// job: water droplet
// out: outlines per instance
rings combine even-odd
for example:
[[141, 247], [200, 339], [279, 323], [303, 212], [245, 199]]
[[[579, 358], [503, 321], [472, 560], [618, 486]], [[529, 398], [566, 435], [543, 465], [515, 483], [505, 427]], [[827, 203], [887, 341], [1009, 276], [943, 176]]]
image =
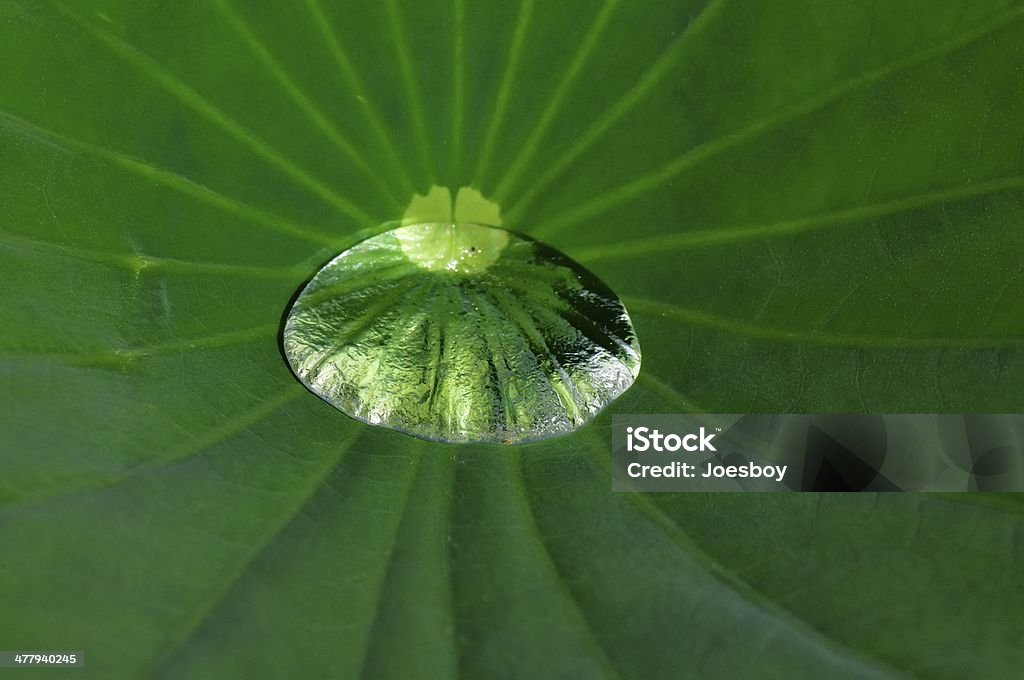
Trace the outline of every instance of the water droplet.
[[640, 349], [626, 308], [603, 282], [561, 253], [530, 238], [499, 228], [467, 223], [431, 222], [402, 226], [369, 239], [340, 254], [320, 270], [300, 294], [288, 315], [284, 335], [284, 350], [295, 373], [313, 392], [353, 418], [427, 439], [449, 442], [511, 443], [555, 436], [581, 427], [632, 384], [640, 369]]

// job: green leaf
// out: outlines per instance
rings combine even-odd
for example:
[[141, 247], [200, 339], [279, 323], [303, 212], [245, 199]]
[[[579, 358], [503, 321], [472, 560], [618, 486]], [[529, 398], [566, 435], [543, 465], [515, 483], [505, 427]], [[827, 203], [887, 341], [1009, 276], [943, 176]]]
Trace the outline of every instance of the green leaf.
[[[1024, 504], [1016, 495], [612, 495], [607, 468], [611, 412], [1017, 412], [1024, 402], [1024, 5], [1016, 0], [856, 2], [677, 0], [665, 3], [311, 0], [289, 3], [11, 0], [0, 4], [0, 472], [0, 647], [85, 652], [81, 677], [757, 677], [1015, 677], [1024, 663]], [[279, 344], [284, 312], [301, 286], [333, 255], [381, 229], [432, 187], [472, 187], [500, 206], [503, 225], [546, 242], [592, 270], [626, 301], [645, 355], [639, 381], [591, 425], [565, 438], [518, 447], [429, 445], [348, 419], [304, 389], [288, 369]]]

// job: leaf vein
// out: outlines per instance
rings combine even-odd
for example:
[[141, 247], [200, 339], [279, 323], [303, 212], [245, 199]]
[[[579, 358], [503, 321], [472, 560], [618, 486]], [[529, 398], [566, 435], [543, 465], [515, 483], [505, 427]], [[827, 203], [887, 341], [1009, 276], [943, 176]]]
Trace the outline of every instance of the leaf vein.
[[80, 493], [107, 489], [127, 483], [141, 475], [174, 465], [204, 453], [211, 448], [228, 440], [261, 422], [271, 414], [299, 398], [306, 390], [292, 383], [276, 396], [230, 417], [226, 421], [198, 436], [191, 441], [139, 463], [124, 468], [112, 476], [90, 480], [79, 484], [22, 497], [0, 506], [3, 515], [15, 514]]
[[74, 13], [58, 0], [51, 0], [61, 12], [102, 44], [157, 84], [183, 104], [214, 124], [304, 188], [358, 223], [373, 222], [372, 218], [348, 199], [335, 192], [322, 182], [307, 173], [203, 97], [196, 91], [159, 65], [154, 59], [113, 34]]
[[409, 101], [416, 147], [423, 167], [433, 180], [436, 169], [431, 162], [431, 154], [429, 150], [429, 137], [424, 117], [420, 91], [409, 50], [410, 42], [406, 34], [397, 0], [385, 0], [390, 22], [394, 45], [397, 53], [402, 80]]
[[510, 480], [528, 538], [534, 546], [543, 570], [559, 595], [568, 620], [573, 624], [584, 643], [608, 677], [623, 677], [603, 648], [580, 605], [558, 568], [540, 530], [525, 488], [523, 473], [524, 460], [520, 451], [512, 451], [506, 458], [509, 470]]
[[854, 92], [913, 67], [956, 51], [1024, 17], [1024, 6], [1017, 6], [993, 20], [953, 38], [838, 83], [832, 87], [733, 132], [697, 145], [661, 167], [595, 199], [571, 209], [542, 224], [536, 232], [549, 236], [583, 220], [603, 213], [612, 208], [658, 188], [681, 173], [701, 163], [771, 132], [786, 124], [816, 112]]
[[161, 186], [167, 186], [190, 198], [244, 218], [263, 227], [319, 244], [333, 246], [337, 244], [336, 239], [313, 228], [294, 223], [290, 220], [217, 192], [195, 180], [154, 165], [115, 149], [77, 139], [67, 135], [50, 130], [0, 109], [0, 126], [20, 135], [38, 137], [41, 142], [53, 144], [61, 148], [87, 154], [116, 165], [130, 172], [157, 183]]
[[544, 190], [590, 148], [619, 120], [624, 116], [648, 94], [654, 86], [664, 78], [682, 54], [685, 46], [718, 15], [727, 0], [710, 0], [684, 29], [682, 33], [658, 59], [641, 77], [637, 83], [614, 103], [580, 135], [569, 149], [558, 156], [513, 204], [507, 215], [507, 221], [512, 224]]
[[848, 335], [836, 333], [790, 330], [752, 324], [740, 319], [732, 319], [660, 302], [631, 297], [623, 297], [628, 307], [653, 316], [669, 317], [694, 325], [732, 333], [757, 340], [835, 347], [893, 349], [993, 349], [1024, 344], [1024, 336], [963, 337], [959, 338], [894, 336]]
[[227, 0], [215, 0], [215, 5], [231, 27], [242, 39], [292, 101], [324, 136], [341, 151], [374, 186], [378, 191], [395, 205], [400, 205], [399, 201], [348, 138], [319, 110], [310, 97], [303, 91], [284, 67], [273, 55], [270, 50], [251, 28], [245, 20]]
[[513, 34], [506, 64], [498, 89], [494, 108], [481, 149], [475, 172], [477, 183], [480, 183], [488, 167], [498, 133], [504, 120], [512, 84], [518, 65], [533, 9], [534, 0], [522, 0], [513, 30]]
[[580, 43], [569, 65], [563, 74], [540, 117], [503, 177], [499, 182], [494, 192], [499, 203], [505, 202], [509, 190], [517, 181], [532, 159], [537, 147], [555, 118], [607, 26], [619, 0], [605, 0], [583, 39]]
[[25, 251], [41, 251], [64, 257], [111, 266], [135, 274], [148, 271], [201, 274], [294, 281], [301, 274], [291, 269], [184, 260], [154, 256], [139, 252], [123, 253], [96, 251], [24, 236], [5, 231], [0, 231], [0, 248]]
[[185, 628], [168, 641], [163, 651], [157, 654], [147, 675], [156, 676], [171, 663], [173, 659], [217, 609], [231, 591], [232, 587], [275, 542], [315, 496], [317, 491], [354, 445], [363, 431], [358, 427], [339, 447], [335, 455], [326, 457], [324, 464], [310, 477], [310, 483], [296, 495], [296, 503], [281, 517], [251, 543], [245, 555], [209, 593], [186, 623]]
[[[834, 639], [828, 637], [792, 612], [775, 604], [759, 591], [732, 572], [719, 565], [686, 531], [683, 527], [657, 504], [642, 493], [620, 493], [622, 497], [684, 553], [690, 556], [699, 567], [717, 582], [751, 607], [778, 621], [798, 636], [824, 649], [827, 655], [846, 661], [851, 661], [866, 670], [870, 670], [872, 676], [907, 677], [907, 673], [882, 660], [873, 658]], [[595, 436], [591, 436], [590, 454], [587, 458], [593, 466], [603, 474], [609, 474], [610, 470], [605, 453], [605, 442]]]
[[789, 236], [813, 231], [832, 226], [855, 224], [942, 204], [984, 197], [1005, 192], [1024, 190], [1024, 176], [1009, 176], [986, 181], [957, 186], [823, 214], [741, 227], [701, 230], [625, 243], [581, 249], [576, 255], [579, 259], [589, 261], [620, 258], [627, 256], [649, 254], [692, 247], [712, 246], [726, 243], [745, 242]]

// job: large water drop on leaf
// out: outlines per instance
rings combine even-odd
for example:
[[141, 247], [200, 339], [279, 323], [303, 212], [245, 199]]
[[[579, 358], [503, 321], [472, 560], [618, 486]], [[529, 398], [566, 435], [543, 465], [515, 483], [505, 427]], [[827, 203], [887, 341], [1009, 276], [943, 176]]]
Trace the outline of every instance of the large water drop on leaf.
[[353, 418], [435, 441], [511, 443], [554, 436], [582, 426], [632, 384], [640, 368], [640, 348], [623, 303], [600, 280], [561, 253], [532, 239], [498, 228], [465, 223], [433, 222], [405, 226], [377, 235], [345, 251], [320, 270], [302, 292], [289, 313], [284, 334], [284, 349], [295, 374], [315, 393]]

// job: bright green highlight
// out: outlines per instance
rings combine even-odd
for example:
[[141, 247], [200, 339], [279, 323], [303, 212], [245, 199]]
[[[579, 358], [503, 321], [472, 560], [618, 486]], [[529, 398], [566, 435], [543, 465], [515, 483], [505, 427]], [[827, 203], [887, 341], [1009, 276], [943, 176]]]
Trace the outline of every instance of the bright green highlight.
[[404, 214], [402, 223], [410, 226], [406, 229], [396, 229], [393, 234], [401, 244], [403, 253], [412, 262], [431, 271], [443, 270], [470, 273], [481, 272], [497, 260], [508, 241], [508, 232], [475, 225], [501, 225], [500, 206], [488, 200], [476, 189], [464, 186], [458, 190], [454, 199], [449, 188], [435, 185], [425, 194], [415, 194]]
[[477, 225], [449, 224], [422, 224], [396, 229], [393, 234], [400, 244], [403, 253], [408, 260], [430, 271], [446, 271], [468, 273], [480, 273], [496, 262], [508, 241], [508, 232]]
[[501, 209], [498, 204], [485, 198], [478, 189], [466, 186], [459, 188], [453, 197], [450, 188], [434, 185], [424, 194], [415, 194], [411, 200], [403, 215], [403, 224], [410, 224], [432, 222], [458, 222], [498, 226], [502, 225]]
[[495, 227], [447, 222], [405, 225], [369, 239], [336, 257], [313, 278], [290, 311], [284, 334], [284, 348], [294, 372], [313, 392], [354, 418], [428, 439], [449, 442], [512, 443], [555, 436], [581, 427], [632, 384], [640, 369], [640, 350], [629, 316], [618, 298], [594, 276], [562, 254], [535, 241]]

